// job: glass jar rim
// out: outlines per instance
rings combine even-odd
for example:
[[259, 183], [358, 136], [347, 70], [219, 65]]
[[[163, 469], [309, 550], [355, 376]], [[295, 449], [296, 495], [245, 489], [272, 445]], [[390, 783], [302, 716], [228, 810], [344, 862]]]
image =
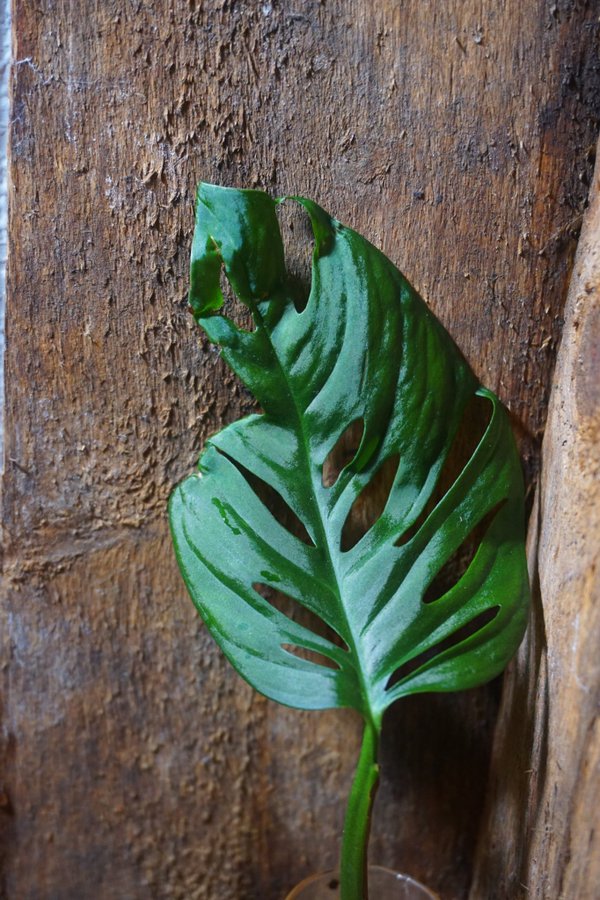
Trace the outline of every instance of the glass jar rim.
[[[407, 887], [412, 887], [419, 890], [424, 900], [440, 900], [439, 895], [432, 891], [423, 884], [405, 873], [401, 873], [379, 865], [369, 865], [368, 869], [369, 873], [387, 874], [393, 877], [396, 881], [400, 882]], [[305, 879], [292, 890], [284, 900], [294, 900], [300, 896], [300, 892], [312, 885], [316, 885], [320, 881], [327, 879], [334, 881], [339, 881], [339, 871], [334, 869], [314, 874]]]

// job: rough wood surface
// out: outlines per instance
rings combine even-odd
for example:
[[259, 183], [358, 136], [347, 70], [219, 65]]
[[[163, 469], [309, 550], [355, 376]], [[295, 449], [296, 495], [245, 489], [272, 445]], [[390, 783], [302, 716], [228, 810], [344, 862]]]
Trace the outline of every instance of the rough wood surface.
[[[430, 302], [484, 382], [499, 392], [514, 414], [530, 478], [534, 476], [575, 240], [587, 191], [598, 110], [595, 3], [447, 0], [284, 2], [61, 0], [38, 3], [15, 0], [12, 99], [5, 474], [3, 480], [4, 575], [1, 619], [3, 894], [10, 899], [146, 898], [277, 900], [301, 877], [336, 861], [344, 802], [357, 752], [357, 722], [346, 714], [303, 714], [279, 708], [252, 694], [226, 666], [194, 615], [175, 569], [165, 522], [165, 503], [172, 485], [192, 468], [205, 436], [251, 407], [251, 401], [193, 327], [185, 308], [193, 190], [199, 179], [307, 194], [379, 244]], [[497, 705], [497, 686], [462, 696], [412, 698], [389, 715], [373, 845], [373, 860], [410, 871], [452, 900], [468, 893]], [[292, 265], [300, 262], [296, 228], [289, 241]]]
[[530, 531], [530, 558], [536, 595], [530, 632], [508, 676], [495, 745], [487, 819], [481, 832], [480, 857], [472, 892], [473, 899], [514, 897], [595, 900], [600, 882], [600, 741], [598, 710], [600, 691], [600, 168], [597, 164], [570, 288], [542, 452], [542, 470], [535, 522]]

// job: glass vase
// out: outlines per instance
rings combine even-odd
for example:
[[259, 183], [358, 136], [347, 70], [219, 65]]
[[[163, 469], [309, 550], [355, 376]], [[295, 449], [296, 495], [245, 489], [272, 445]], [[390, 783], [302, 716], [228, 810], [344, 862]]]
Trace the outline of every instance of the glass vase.
[[[439, 896], [407, 875], [398, 873], [379, 866], [370, 866], [368, 872], [370, 899], [375, 900], [440, 900]], [[309, 877], [300, 884], [287, 896], [286, 900], [339, 900], [339, 877], [337, 871], [331, 871]]]

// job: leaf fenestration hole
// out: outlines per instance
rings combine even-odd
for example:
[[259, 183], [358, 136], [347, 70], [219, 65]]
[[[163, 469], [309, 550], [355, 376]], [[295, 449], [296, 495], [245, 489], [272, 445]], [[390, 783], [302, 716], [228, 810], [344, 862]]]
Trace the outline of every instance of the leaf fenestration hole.
[[428, 649], [403, 663], [390, 677], [386, 686], [386, 692], [413, 673], [423, 665], [442, 653], [460, 643], [478, 632], [491, 622], [497, 615], [500, 610], [500, 606], [496, 605], [481, 612], [450, 635]]
[[230, 283], [223, 264], [220, 271], [220, 288], [223, 299], [223, 304], [217, 312], [217, 314], [226, 318], [240, 330], [248, 332], [255, 330], [255, 324], [250, 309], [243, 304], [237, 297], [233, 288]]
[[277, 490], [219, 448], [217, 448], [221, 454], [231, 462], [243, 476], [248, 483], [250, 487], [268, 509], [281, 526], [304, 543], [312, 547], [315, 545], [302, 521], [287, 503]]
[[474, 558], [489, 527], [497, 514], [507, 501], [503, 499], [484, 515], [457, 549], [440, 569], [428, 587], [423, 597], [423, 603], [434, 603], [443, 596], [453, 587], [457, 584], [466, 572]]
[[338, 633], [321, 618], [288, 594], [278, 590], [262, 582], [255, 582], [252, 586], [254, 590], [274, 608], [291, 620], [303, 626], [316, 635], [347, 651], [348, 647]]
[[362, 417], [352, 421], [340, 435], [324, 462], [322, 470], [322, 485], [328, 489], [336, 483], [342, 470], [355, 458], [361, 443], [364, 431], [364, 421]]
[[306, 661], [308, 661], [326, 668], [341, 669], [338, 663], [325, 655], [309, 649], [292, 644], [284, 643], [280, 646], [287, 652]]
[[490, 422], [493, 410], [490, 400], [474, 393], [465, 407], [456, 435], [443, 465], [435, 487], [425, 506], [415, 521], [395, 542], [395, 546], [404, 546], [415, 536], [435, 507], [456, 481], [471, 458], [485, 433]]
[[[274, 608], [291, 620], [307, 629], [317, 636], [324, 638], [343, 650], [348, 651], [348, 647], [336, 631], [317, 615], [289, 595], [261, 582], [255, 582], [252, 586], [254, 590]], [[282, 648], [296, 656], [326, 667], [339, 669], [339, 664], [324, 654], [289, 643], [282, 643]]]
[[343, 526], [341, 537], [341, 550], [345, 552], [353, 548], [371, 528], [383, 513], [390, 493], [399, 464], [399, 454], [395, 453], [384, 461], [368, 484], [363, 489], [354, 501]]
[[284, 251], [287, 276], [286, 290], [293, 302], [298, 313], [302, 312], [306, 307], [310, 293], [312, 277], [312, 260], [314, 245], [314, 238], [309, 216], [301, 205], [295, 202], [285, 202], [277, 205], [277, 212]]

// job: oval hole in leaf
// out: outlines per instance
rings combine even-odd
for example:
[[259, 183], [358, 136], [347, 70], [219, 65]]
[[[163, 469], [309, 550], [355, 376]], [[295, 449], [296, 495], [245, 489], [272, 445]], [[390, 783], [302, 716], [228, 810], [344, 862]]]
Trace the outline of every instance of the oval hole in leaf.
[[310, 294], [312, 278], [312, 259], [314, 247], [314, 238], [309, 216], [300, 204], [294, 202], [279, 203], [276, 210], [280, 228], [284, 252], [287, 276], [286, 290], [293, 302], [296, 309], [299, 313], [305, 309]]
[[384, 511], [399, 464], [399, 454], [395, 453], [383, 462], [371, 480], [363, 489], [353, 503], [343, 527], [341, 537], [341, 551], [347, 551], [353, 548], [365, 535], [380, 517]]
[[317, 652], [313, 650], [297, 646], [298, 645], [284, 643], [280, 647], [293, 655], [302, 659], [327, 668], [339, 669], [341, 668], [338, 663], [325, 655]]
[[491, 401], [475, 393], [466, 405], [456, 434], [437, 481], [436, 486], [425, 506], [415, 521], [395, 542], [395, 546], [404, 546], [415, 536], [435, 507], [456, 481], [473, 455], [485, 433], [490, 422], [493, 411]]
[[223, 300], [223, 304], [216, 314], [226, 318], [241, 331], [250, 332], [255, 330], [255, 324], [250, 309], [243, 304], [237, 297], [228, 279], [224, 266], [222, 264], [220, 272], [220, 287]]
[[251, 488], [268, 509], [279, 524], [304, 543], [312, 547], [315, 546], [304, 524], [280, 494], [273, 487], [253, 473], [240, 463], [224, 452], [220, 448], [216, 449], [231, 462], [245, 478]]
[[497, 504], [481, 519], [463, 542], [440, 569], [428, 587], [423, 597], [423, 603], [433, 603], [442, 597], [453, 587], [457, 584], [466, 572], [474, 558], [489, 527], [496, 515], [507, 501], [503, 500]]
[[457, 645], [483, 628], [495, 618], [500, 610], [500, 606], [496, 605], [481, 612], [446, 638], [401, 665], [390, 677], [386, 686], [386, 692], [413, 673], [423, 665], [445, 651]]
[[328, 489], [336, 483], [342, 470], [353, 461], [356, 456], [361, 443], [364, 431], [364, 420], [362, 417], [351, 422], [341, 434], [324, 462], [322, 470], [322, 485]]
[[273, 607], [288, 618], [306, 628], [316, 635], [328, 640], [333, 644], [347, 651], [348, 647], [339, 634], [322, 619], [291, 596], [264, 583], [256, 582], [251, 587]]

